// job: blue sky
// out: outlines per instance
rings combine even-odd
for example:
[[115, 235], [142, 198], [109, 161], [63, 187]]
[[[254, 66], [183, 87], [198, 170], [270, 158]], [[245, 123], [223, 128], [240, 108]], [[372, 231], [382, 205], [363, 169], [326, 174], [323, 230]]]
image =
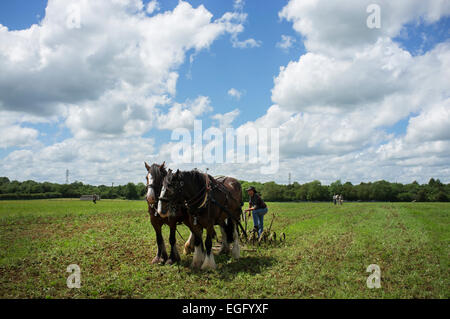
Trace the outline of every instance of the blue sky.
[[[194, 116], [203, 121], [204, 128], [213, 125], [212, 116], [238, 109], [240, 114], [231, 121], [234, 128], [263, 125], [282, 127], [281, 155], [282, 169], [278, 174], [262, 177], [253, 169], [243, 166], [236, 170], [245, 178], [286, 182], [287, 172], [299, 169], [292, 175], [299, 181], [318, 179], [326, 183], [338, 178], [355, 182], [374, 179], [392, 179], [391, 171], [397, 171], [407, 181], [411, 179], [427, 180], [433, 172], [443, 180], [450, 180], [450, 174], [446, 159], [447, 131], [443, 122], [435, 123], [436, 118], [448, 118], [441, 110], [447, 105], [448, 87], [437, 87], [431, 84], [434, 76], [423, 73], [429, 63], [440, 71], [439, 64], [447, 53], [450, 25], [448, 6], [423, 8], [413, 2], [399, 5], [380, 0], [383, 26], [375, 38], [361, 25], [352, 26], [352, 15], [359, 14], [364, 18], [368, 13], [355, 11], [354, 6], [342, 5], [335, 10], [330, 9], [339, 2], [317, 1], [318, 11], [302, 6], [299, 0], [269, 1], [246, 0], [238, 10], [234, 1], [194, 0], [187, 2], [195, 12], [200, 12], [198, 7], [202, 5], [213, 15], [211, 23], [216, 23], [227, 13], [246, 13], [246, 18], [236, 22], [244, 29], [238, 33], [225, 29], [199, 50], [181, 48], [184, 57], [182, 63], [171, 62], [163, 72], [175, 72], [178, 76], [175, 93], [163, 93], [170, 97], [170, 102], [156, 107], [158, 114], [169, 113], [176, 103], [194, 102], [199, 96], [208, 97], [210, 109]], [[61, 111], [55, 111], [51, 120], [45, 115], [41, 119], [30, 101], [30, 111], [15, 112], [14, 98], [0, 102], [0, 112], [5, 112], [4, 132], [19, 132], [0, 146], [0, 174], [19, 179], [60, 179], [51, 168], [36, 175], [34, 168], [25, 173], [9, 163], [12, 158], [37, 154], [48, 161], [48, 153], [94, 143], [109, 138], [101, 134], [109, 124], [88, 124], [82, 115], [100, 111], [105, 91], [93, 100], [89, 100], [91, 95], [51, 101], [61, 106]], [[18, 0], [0, 2], [0, 23], [9, 29], [0, 41], [11, 41], [15, 45], [14, 31], [25, 32], [33, 25], [41, 22], [46, 13], [47, 1], [28, 1]], [[137, 119], [125, 118], [111, 137], [131, 142], [139, 137], [153, 145], [145, 152], [157, 160], [164, 159], [164, 147], [168, 145], [173, 126], [149, 124], [147, 128], [135, 133], [128, 132]], [[367, 82], [379, 90], [362, 97], [363, 103], [349, 106], [336, 104], [324, 105], [321, 98], [341, 86], [339, 75], [333, 73], [333, 65], [343, 65], [342, 88], [335, 92], [338, 101], [346, 90], [354, 95], [356, 80], [345, 80], [346, 75], [355, 78], [355, 74], [376, 71], [378, 67], [385, 73], [380, 79], [360, 78], [361, 85]], [[182, 5], [178, 0], [158, 1], [158, 9], [147, 15], [148, 19], [175, 11]], [[338, 80], [308, 83], [309, 78], [314, 79], [316, 70], [308, 69], [306, 62], [320, 60], [333, 62], [318, 65], [324, 68], [318, 75], [327, 80], [338, 76]], [[349, 173], [343, 166], [332, 170], [333, 162], [353, 159], [358, 159], [358, 169]], [[426, 140], [418, 138], [421, 129], [426, 129], [423, 117], [436, 127], [436, 133]], [[375, 55], [379, 46], [395, 52], [396, 56], [381, 55], [370, 58], [361, 58], [361, 52], [371, 52]], [[81, 180], [96, 184], [101, 182], [78, 167], [73, 169]], [[332, 37], [333, 30], [325, 26], [335, 20], [349, 33]], [[417, 91], [421, 81], [429, 83], [440, 99], [430, 100], [426, 88]], [[260, 44], [256, 46], [237, 47], [232, 43], [252, 39]], [[284, 49], [279, 47], [283, 36], [288, 36], [294, 43]], [[27, 92], [26, 72], [15, 78]], [[409, 148], [419, 149], [416, 144], [427, 145], [422, 153], [410, 154]], [[330, 167], [329, 178], [317, 164], [319, 156], [324, 166]], [[295, 22], [308, 20], [314, 28], [309, 30]], [[384, 164], [369, 163], [374, 156], [382, 156]], [[424, 165], [422, 159], [432, 156], [435, 160], [430, 166]], [[384, 76], [396, 86], [391, 91], [383, 81]], [[227, 93], [233, 88], [241, 93], [240, 99]], [[130, 180], [138, 178], [139, 167], [137, 163]], [[237, 168], [216, 167], [223, 174]], [[117, 71], [118, 76], [127, 77], [127, 69]], [[12, 83], [0, 82], [0, 89], [6, 89]], [[59, 75], [59, 69], [49, 70], [56, 79]], [[90, 166], [89, 160], [80, 160], [80, 166]], [[106, 149], [99, 157], [112, 158]], [[13, 62], [13, 55], [7, 51], [10, 46], [3, 51]], [[11, 62], [13, 66], [0, 65], [9, 70], [19, 66]], [[367, 32], [367, 40], [355, 40]], [[410, 6], [410, 17], [402, 5]], [[117, 175], [112, 168], [105, 175]], [[103, 114], [115, 117], [106, 108]], [[273, 113], [269, 113], [273, 105], [279, 108]], [[347, 45], [354, 36], [355, 46]], [[23, 138], [15, 143], [15, 138], [22, 134]], [[54, 83], [48, 90], [58, 90]], [[63, 168], [64, 164], [54, 162], [56, 166]], [[49, 93], [37, 91], [37, 96]], [[382, 106], [378, 110], [374, 100]], [[66, 67], [73, 67], [69, 60]], [[99, 173], [105, 168], [98, 166]], [[63, 44], [70, 47], [73, 42]]]

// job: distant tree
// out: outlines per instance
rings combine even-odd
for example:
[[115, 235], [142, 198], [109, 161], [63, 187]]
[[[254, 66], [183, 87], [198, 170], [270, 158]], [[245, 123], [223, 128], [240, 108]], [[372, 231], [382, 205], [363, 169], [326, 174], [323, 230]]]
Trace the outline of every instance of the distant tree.
[[350, 200], [352, 201], [357, 199], [357, 196], [355, 187], [353, 186], [351, 182], [346, 182], [342, 187], [342, 194], [345, 200]]
[[7, 184], [11, 183], [10, 182], [10, 180], [6, 177], [0, 177], [0, 185]]
[[371, 183], [361, 183], [355, 188], [357, 188], [356, 193], [357, 191], [357, 196], [358, 200], [360, 200], [365, 201], [370, 199], [371, 185]]
[[265, 183], [262, 192], [262, 197], [267, 201], [278, 201], [283, 200], [283, 191], [281, 187], [274, 182], [267, 182], [269, 183]]
[[301, 185], [299, 184], [295, 185], [294, 183], [295, 188], [294, 193], [295, 191], [295, 200], [306, 201], [307, 199], [307, 194], [308, 192], [307, 187], [305, 184]]
[[248, 202], [249, 201], [249, 197], [246, 191], [246, 189], [250, 186], [249, 182], [245, 181], [240, 181], [242, 190], [242, 197], [244, 202]]
[[436, 182], [434, 178], [431, 178], [428, 183], [429, 186], [434, 187], [436, 184]]
[[448, 196], [444, 191], [440, 191], [437, 195], [435, 199], [437, 200], [435, 201], [443, 202], [447, 202], [449, 201], [449, 197]]
[[330, 194], [330, 199], [333, 195], [338, 194], [342, 194], [343, 190], [343, 186], [340, 179], [330, 184], [329, 190]]
[[136, 187], [134, 183], [128, 183], [126, 186], [126, 193], [125, 195], [126, 199], [132, 200], [139, 199], [139, 196]]
[[376, 182], [372, 184], [370, 195], [370, 199], [373, 200], [383, 201], [387, 201], [391, 200], [391, 195], [390, 197], [391, 191], [391, 187], [390, 183], [383, 180]]
[[328, 198], [328, 188], [322, 186], [320, 181], [315, 180], [314, 182], [308, 183], [307, 190], [308, 190], [306, 199], [309, 201], [314, 201], [327, 200]]
[[44, 189], [42, 185], [40, 184], [36, 184], [31, 187], [31, 193], [44, 193]]
[[283, 196], [283, 200], [286, 201], [291, 201], [295, 200], [295, 190], [298, 185], [298, 183], [294, 184], [288, 185], [287, 186], [282, 188]]
[[423, 202], [427, 201], [427, 194], [425, 189], [423, 188], [421, 188], [418, 192], [416, 196], [416, 201]]
[[407, 202], [413, 201], [415, 197], [415, 195], [411, 193], [407, 192], [404, 192], [397, 194], [397, 199], [398, 201]]
[[137, 192], [140, 198], [141, 197], [145, 196], [145, 195], [147, 191], [147, 188], [145, 184], [141, 182], [137, 184], [136, 189], [137, 187]]

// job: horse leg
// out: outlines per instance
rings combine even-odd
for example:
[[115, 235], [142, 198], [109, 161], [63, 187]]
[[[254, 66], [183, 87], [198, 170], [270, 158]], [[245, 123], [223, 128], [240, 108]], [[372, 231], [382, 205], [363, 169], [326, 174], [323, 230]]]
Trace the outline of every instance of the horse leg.
[[193, 232], [194, 236], [194, 246], [195, 244], [193, 260], [191, 266], [193, 268], [200, 268], [205, 258], [203, 246], [202, 234], [201, 230], [197, 232]]
[[176, 245], [176, 225], [171, 225], [170, 229], [170, 233], [169, 240], [171, 247], [171, 252], [169, 258], [166, 263], [167, 264], [171, 265], [172, 264], [180, 261], [181, 259], [178, 252]]
[[235, 223], [233, 223], [233, 239], [234, 241], [232, 251], [232, 257], [235, 259], [239, 259], [240, 257], [240, 249], [239, 238], [237, 230], [237, 224]]
[[157, 248], [157, 254], [153, 260], [152, 259], [152, 264], [154, 264], [164, 262], [168, 258], [161, 229], [161, 225], [160, 224], [152, 223], [154, 227], [156, 234]]
[[214, 226], [212, 225], [207, 228], [207, 234], [205, 242], [206, 251], [206, 255], [205, 259], [201, 268], [203, 270], [212, 269], [216, 269], [216, 264], [214, 259], [214, 255], [212, 252], [212, 240], [214, 233]]
[[223, 226], [220, 226], [221, 234], [221, 247], [219, 253], [220, 254], [226, 254], [230, 251], [229, 242], [229, 241], [226, 230], [225, 229]]
[[194, 251], [194, 246], [195, 248], [194, 241], [194, 237], [192, 231], [191, 231], [188, 239], [184, 245], [184, 254], [187, 255]]

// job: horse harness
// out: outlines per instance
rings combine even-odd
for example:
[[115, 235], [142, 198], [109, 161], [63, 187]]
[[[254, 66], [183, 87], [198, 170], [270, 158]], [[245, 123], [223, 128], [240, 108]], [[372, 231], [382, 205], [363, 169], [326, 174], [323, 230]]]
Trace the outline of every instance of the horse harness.
[[[223, 211], [227, 214], [228, 218], [230, 218], [236, 222], [239, 226], [243, 232], [245, 237], [247, 238], [247, 235], [239, 220], [235, 218], [229, 210], [228, 211], [227, 204], [229, 199], [229, 195], [234, 199], [230, 194], [228, 189], [223, 185], [219, 183], [211, 183], [208, 173], [204, 173], [205, 179], [205, 184], [199, 192], [194, 197], [189, 200], [186, 200], [185, 203], [186, 207], [190, 210], [194, 218], [193, 224], [197, 226], [198, 210], [208, 205], [208, 213], [209, 211], [209, 204], [212, 203], [219, 207]], [[212, 191], [216, 189], [224, 193], [226, 197], [225, 205], [220, 204], [214, 197]], [[190, 207], [203, 198], [203, 200], [197, 208]], [[200, 197], [203, 193], [205, 194]]]

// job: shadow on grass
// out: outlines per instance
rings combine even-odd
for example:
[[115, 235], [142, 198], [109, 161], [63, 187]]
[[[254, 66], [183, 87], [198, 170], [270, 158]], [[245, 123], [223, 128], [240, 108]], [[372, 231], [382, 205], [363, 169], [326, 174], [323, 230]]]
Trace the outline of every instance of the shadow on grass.
[[[242, 257], [238, 260], [234, 260], [227, 256], [218, 256], [217, 260], [219, 264], [217, 270], [219, 278], [220, 277], [223, 279], [231, 279], [240, 273], [254, 274], [258, 274], [271, 267], [275, 262], [275, 258], [267, 256], [250, 256]], [[222, 262], [222, 258], [224, 259]]]
[[[275, 258], [267, 256], [244, 256], [237, 260], [232, 259], [231, 256], [223, 255], [214, 255], [217, 269], [213, 271], [220, 279], [232, 279], [240, 273], [252, 274], [252, 275], [261, 273], [271, 267], [275, 262]], [[205, 271], [198, 269], [193, 269], [190, 267], [192, 258], [182, 260], [180, 265], [181, 269], [192, 275], [203, 275], [211, 271]]]

